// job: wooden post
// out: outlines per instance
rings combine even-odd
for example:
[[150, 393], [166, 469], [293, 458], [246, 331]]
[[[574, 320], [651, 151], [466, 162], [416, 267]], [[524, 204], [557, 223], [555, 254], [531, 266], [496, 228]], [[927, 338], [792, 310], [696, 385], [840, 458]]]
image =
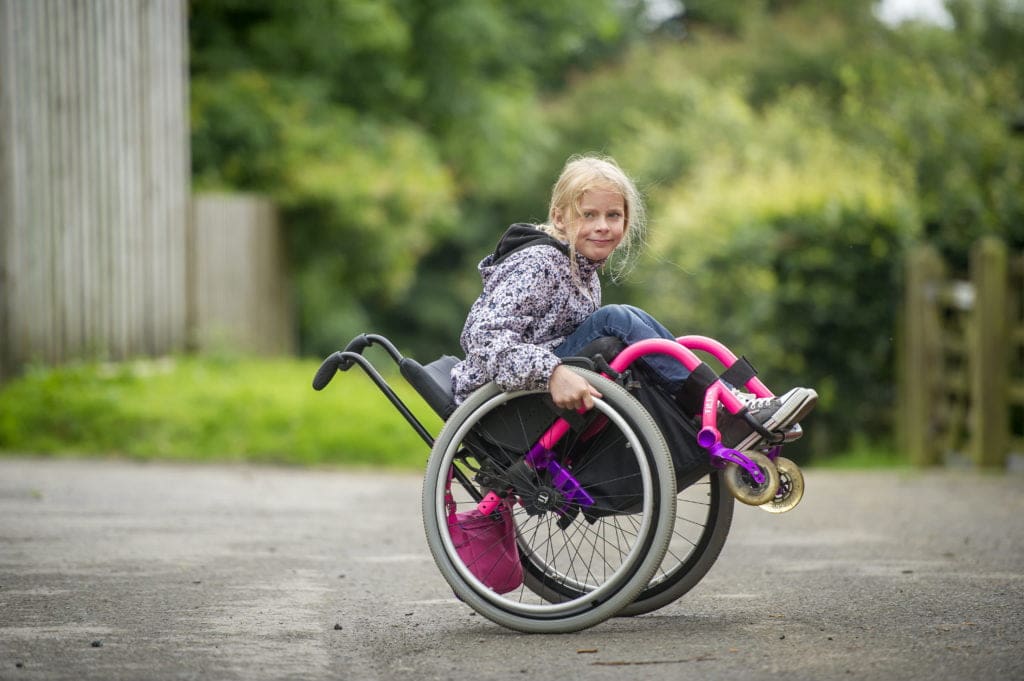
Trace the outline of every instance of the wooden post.
[[1010, 325], [1007, 331], [1007, 337], [1009, 345], [1010, 377], [1007, 390], [1010, 407], [1010, 434], [1009, 451], [1024, 457], [1024, 249], [1011, 256], [1009, 263], [1009, 280], [1008, 289], [1010, 316]]
[[972, 323], [970, 362], [972, 404], [970, 450], [971, 456], [976, 465], [987, 467], [1005, 467], [1009, 440], [1008, 378], [1009, 364], [1007, 336], [1007, 249], [1000, 239], [986, 237], [976, 242], [971, 253], [971, 277], [977, 293]]
[[904, 357], [901, 380], [904, 405], [898, 420], [902, 427], [903, 439], [909, 460], [919, 466], [931, 465], [939, 462], [939, 453], [936, 446], [936, 409], [938, 372], [941, 361], [941, 344], [937, 308], [938, 289], [943, 276], [944, 266], [936, 250], [932, 246], [924, 245], [910, 249], [906, 261], [906, 282], [904, 304]]

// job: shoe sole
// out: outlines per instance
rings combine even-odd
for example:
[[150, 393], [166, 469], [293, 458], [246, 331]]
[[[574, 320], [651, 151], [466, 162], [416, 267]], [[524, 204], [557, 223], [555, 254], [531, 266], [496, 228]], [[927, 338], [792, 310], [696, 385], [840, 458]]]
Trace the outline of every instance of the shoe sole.
[[774, 442], [770, 443], [763, 440], [755, 445], [752, 451], [758, 451], [764, 453], [768, 453], [773, 447], [783, 445], [789, 444], [798, 440], [802, 437], [803, 433], [802, 429], [799, 423], [795, 423], [783, 432], [783, 438], [781, 442]]
[[784, 431], [783, 443], [787, 443], [795, 441], [801, 438], [803, 434], [802, 428], [799, 422], [795, 423]]
[[[790, 399], [783, 403], [779, 410], [763, 424], [768, 431], [780, 431], [801, 420], [811, 412], [818, 402], [818, 394], [812, 389], [804, 389], [801, 399]], [[765, 438], [759, 433], [754, 431], [734, 448], [741, 451], [751, 449]]]

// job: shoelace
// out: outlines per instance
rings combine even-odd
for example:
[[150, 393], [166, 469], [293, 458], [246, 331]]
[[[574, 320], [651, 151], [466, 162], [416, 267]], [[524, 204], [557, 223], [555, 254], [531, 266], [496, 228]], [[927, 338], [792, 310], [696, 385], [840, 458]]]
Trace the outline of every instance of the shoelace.
[[773, 403], [778, 400], [778, 396], [760, 398], [753, 394], [741, 391], [732, 387], [731, 392], [743, 402], [747, 407], [749, 411], [754, 412], [771, 407]]
[[756, 398], [746, 403], [749, 412], [755, 412], [770, 408], [779, 402], [779, 397], [766, 397], [764, 398]]

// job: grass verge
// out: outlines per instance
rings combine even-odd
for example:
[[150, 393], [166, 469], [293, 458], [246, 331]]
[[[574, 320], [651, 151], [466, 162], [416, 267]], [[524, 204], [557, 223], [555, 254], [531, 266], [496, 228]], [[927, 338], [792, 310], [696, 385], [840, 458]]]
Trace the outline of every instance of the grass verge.
[[[323, 392], [315, 392], [310, 384], [318, 364], [315, 360], [181, 357], [110, 364], [92, 363], [29, 370], [24, 376], [0, 387], [0, 452], [79, 456], [120, 456], [128, 458], [203, 461], [248, 461], [296, 465], [337, 465], [421, 469], [430, 450], [359, 368], [336, 376]], [[857, 442], [849, 452], [811, 462], [810, 467], [832, 469], [909, 468], [909, 464], [895, 450]], [[400, 376], [387, 374], [388, 383], [434, 435], [440, 430], [441, 422]]]
[[[88, 363], [50, 369], [34, 369], [0, 388], [0, 451], [40, 453], [67, 456], [121, 456], [140, 459], [237, 460], [303, 465], [338, 464], [414, 469], [424, 465], [429, 449], [360, 369], [337, 375], [323, 393], [312, 390], [311, 381], [318, 364], [313, 360], [221, 358], [217, 359], [186, 357], [110, 364]], [[402, 379], [388, 379], [394, 389], [433, 434], [439, 431], [440, 421]]]

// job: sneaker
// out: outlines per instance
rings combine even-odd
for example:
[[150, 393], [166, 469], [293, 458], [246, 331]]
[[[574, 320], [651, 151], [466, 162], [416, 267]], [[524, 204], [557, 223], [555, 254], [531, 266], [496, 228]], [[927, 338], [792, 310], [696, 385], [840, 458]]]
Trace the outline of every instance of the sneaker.
[[[802, 388], [795, 388], [780, 396], [765, 398], [757, 398], [744, 393], [736, 393], [745, 403], [748, 414], [767, 430], [781, 435], [784, 442], [788, 430], [812, 411], [817, 402], [818, 396], [814, 389]], [[723, 409], [719, 409], [721, 417], [719, 427], [723, 444], [727, 447], [738, 450], [750, 450], [761, 444], [766, 444], [762, 435], [751, 427], [743, 416], [730, 414]], [[802, 435], [802, 430], [792, 432], [791, 439], [795, 439]]]

